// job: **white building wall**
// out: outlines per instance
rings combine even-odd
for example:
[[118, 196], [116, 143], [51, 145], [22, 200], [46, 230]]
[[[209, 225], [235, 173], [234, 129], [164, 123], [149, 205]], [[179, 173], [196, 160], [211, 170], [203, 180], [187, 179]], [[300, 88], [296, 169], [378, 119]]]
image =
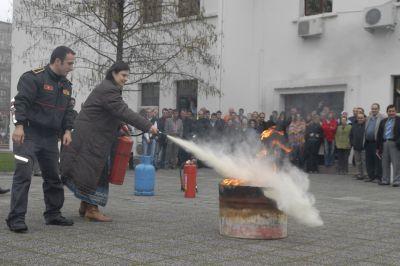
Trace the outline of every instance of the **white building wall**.
[[392, 31], [370, 33], [363, 29], [363, 9], [369, 6], [384, 3], [388, 1], [366, 0], [333, 0], [333, 16], [324, 18], [324, 31], [321, 37], [304, 39], [297, 36], [297, 20], [302, 0], [291, 0], [289, 5], [286, 1], [275, 0], [261, 1], [265, 6], [267, 13], [259, 22], [264, 26], [260, 30], [266, 41], [264, 45], [265, 55], [265, 67], [263, 83], [264, 95], [262, 109], [270, 113], [274, 109], [283, 110], [282, 101], [280, 94], [290, 92], [332, 91], [341, 90], [345, 91], [345, 110], [350, 111], [354, 105], [368, 108], [372, 102], [378, 102], [385, 106], [393, 102], [392, 75], [400, 75], [400, 58], [399, 25]]
[[221, 90], [223, 95], [221, 101], [221, 111], [226, 113], [229, 107], [237, 108], [244, 107], [246, 111], [259, 109], [259, 97], [258, 93], [259, 89], [257, 79], [257, 71], [261, 65], [262, 59], [258, 62], [260, 51], [257, 50], [257, 44], [255, 41], [257, 27], [254, 15], [257, 8], [257, 1], [253, 0], [220, 0], [220, 28], [222, 31], [222, 48], [220, 52], [221, 60]]

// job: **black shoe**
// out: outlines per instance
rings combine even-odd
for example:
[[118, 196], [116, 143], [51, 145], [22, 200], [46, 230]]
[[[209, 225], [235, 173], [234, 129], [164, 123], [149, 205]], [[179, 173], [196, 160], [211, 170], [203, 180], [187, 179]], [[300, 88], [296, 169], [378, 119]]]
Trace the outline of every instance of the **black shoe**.
[[49, 220], [46, 220], [46, 225], [50, 225], [67, 226], [72, 226], [74, 223], [72, 219], [68, 219], [62, 216], [58, 216], [58, 217], [53, 218]]
[[367, 179], [363, 182], [374, 182], [375, 179], [374, 179], [368, 178], [370, 179]]
[[19, 222], [15, 224], [13, 224], [8, 220], [10, 219], [6, 219], [7, 226], [9, 227], [10, 231], [12, 231], [16, 233], [23, 233], [27, 232], [28, 228], [25, 222]]
[[391, 187], [399, 187], [400, 185], [400, 184], [396, 183], [395, 183], [391, 185], [393, 186]]
[[0, 194], [4, 194], [9, 192], [11, 190], [9, 189], [4, 189], [0, 188]]
[[364, 180], [364, 177], [363, 176], [359, 176], [355, 179], [358, 180]]
[[386, 183], [386, 182], [379, 181], [378, 184], [381, 185], [390, 185], [390, 183]]

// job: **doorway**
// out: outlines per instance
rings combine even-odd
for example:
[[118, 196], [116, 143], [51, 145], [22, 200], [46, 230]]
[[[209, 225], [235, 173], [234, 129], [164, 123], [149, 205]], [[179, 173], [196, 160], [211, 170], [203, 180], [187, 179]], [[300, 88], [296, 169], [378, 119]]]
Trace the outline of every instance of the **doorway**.
[[181, 81], [177, 81], [177, 99], [176, 103], [177, 103], [176, 107], [178, 111], [184, 110], [191, 111], [195, 116], [197, 113], [197, 105], [198, 85], [198, 81], [196, 80], [179, 80]]

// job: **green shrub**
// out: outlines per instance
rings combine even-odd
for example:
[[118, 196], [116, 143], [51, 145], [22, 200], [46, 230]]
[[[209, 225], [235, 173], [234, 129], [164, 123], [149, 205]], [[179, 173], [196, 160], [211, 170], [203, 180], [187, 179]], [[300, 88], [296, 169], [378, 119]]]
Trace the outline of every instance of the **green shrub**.
[[9, 152], [0, 152], [0, 172], [13, 172], [15, 168], [15, 163], [13, 155], [13, 153]]

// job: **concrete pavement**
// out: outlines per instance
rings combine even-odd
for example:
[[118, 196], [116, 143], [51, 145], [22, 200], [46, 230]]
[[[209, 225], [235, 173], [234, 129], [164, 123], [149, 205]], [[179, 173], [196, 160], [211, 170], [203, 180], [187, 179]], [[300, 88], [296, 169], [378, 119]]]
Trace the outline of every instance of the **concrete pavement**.
[[[221, 178], [211, 169], [200, 169], [198, 178], [199, 192], [195, 199], [185, 199], [179, 189], [178, 170], [161, 170], [157, 172], [156, 196], [150, 197], [133, 196], [133, 171], [128, 172], [128, 177], [123, 186], [111, 186], [109, 203], [103, 211], [115, 220], [111, 223], [92, 223], [84, 221], [78, 214], [79, 201], [66, 189], [66, 198], [62, 215], [74, 218], [75, 226], [69, 227], [45, 226], [42, 214], [44, 208], [41, 177], [33, 177], [30, 193], [28, 213], [26, 219], [29, 230], [28, 234], [16, 234], [9, 231], [4, 222], [8, 212], [10, 194], [0, 195], [0, 265], [7, 265], [195, 265], [372, 265], [400, 265], [400, 188], [384, 187], [355, 180], [348, 176], [326, 175], [311, 175], [311, 190], [316, 198], [316, 204], [325, 223], [324, 227], [314, 228], [306, 227], [289, 218], [288, 238], [280, 240], [251, 240], [230, 238], [219, 235], [218, 182]], [[1, 174], [0, 185], [4, 187], [11, 187], [11, 174]]]

